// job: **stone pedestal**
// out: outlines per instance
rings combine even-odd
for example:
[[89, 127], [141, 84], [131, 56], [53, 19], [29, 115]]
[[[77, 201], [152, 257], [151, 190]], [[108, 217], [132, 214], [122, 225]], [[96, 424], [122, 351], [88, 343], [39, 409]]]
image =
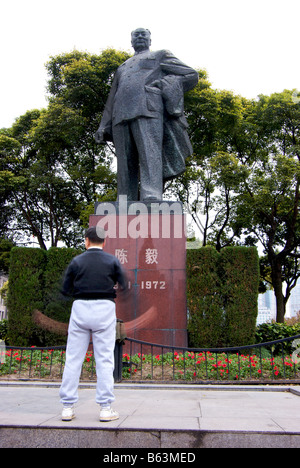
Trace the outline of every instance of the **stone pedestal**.
[[117, 317], [125, 322], [128, 337], [152, 343], [182, 347], [187, 347], [186, 271], [186, 250], [185, 217], [180, 203], [174, 203], [166, 202], [146, 204], [138, 202], [126, 203], [98, 203], [95, 208], [96, 214], [90, 217], [90, 226], [99, 226], [106, 229], [108, 234], [105, 246], [105, 250], [118, 258], [126, 272], [129, 284], [129, 291], [125, 294], [119, 292], [116, 303], [117, 311]]

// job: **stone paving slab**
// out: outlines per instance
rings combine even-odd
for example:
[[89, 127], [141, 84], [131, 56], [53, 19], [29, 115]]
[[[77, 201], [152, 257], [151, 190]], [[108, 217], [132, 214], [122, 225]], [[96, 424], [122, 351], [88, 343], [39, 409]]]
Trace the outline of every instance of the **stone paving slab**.
[[[227, 446], [246, 446], [250, 443], [272, 446], [300, 447], [300, 394], [299, 387], [241, 387], [177, 385], [143, 385], [117, 384], [115, 390], [116, 400], [113, 406], [120, 414], [120, 419], [109, 423], [99, 423], [99, 408], [95, 401], [95, 386], [91, 384], [81, 385], [79, 392], [79, 401], [76, 405], [76, 418], [70, 422], [61, 421], [61, 408], [58, 395], [59, 383], [12, 383], [0, 381], [0, 447], [13, 446], [23, 443], [40, 446], [41, 442], [49, 446], [87, 446], [91, 443], [96, 446], [133, 447], [173, 446], [179, 448], [178, 442], [184, 446], [216, 446], [220, 444]], [[21, 434], [27, 434], [25, 439]]]

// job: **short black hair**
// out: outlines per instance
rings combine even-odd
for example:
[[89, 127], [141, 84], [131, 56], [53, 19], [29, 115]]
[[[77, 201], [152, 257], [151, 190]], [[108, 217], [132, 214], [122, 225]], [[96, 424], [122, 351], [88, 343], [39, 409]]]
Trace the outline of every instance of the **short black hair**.
[[91, 241], [90, 242], [95, 244], [100, 243], [98, 244], [103, 244], [104, 241], [106, 236], [106, 233], [104, 229], [100, 227], [91, 227], [87, 229], [85, 233], [85, 238], [87, 238]]

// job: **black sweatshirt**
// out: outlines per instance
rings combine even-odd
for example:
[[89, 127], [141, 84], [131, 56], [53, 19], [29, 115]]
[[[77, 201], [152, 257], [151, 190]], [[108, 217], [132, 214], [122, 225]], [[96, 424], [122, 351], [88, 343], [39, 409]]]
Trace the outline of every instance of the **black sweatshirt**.
[[116, 291], [115, 287], [118, 283], [123, 291], [127, 288], [126, 278], [118, 259], [112, 255], [97, 248], [89, 248], [88, 250], [74, 258], [69, 265], [66, 271], [62, 289], [62, 293], [67, 296], [71, 296], [75, 299], [83, 299], [87, 300], [98, 299], [108, 299], [113, 301], [116, 296]]

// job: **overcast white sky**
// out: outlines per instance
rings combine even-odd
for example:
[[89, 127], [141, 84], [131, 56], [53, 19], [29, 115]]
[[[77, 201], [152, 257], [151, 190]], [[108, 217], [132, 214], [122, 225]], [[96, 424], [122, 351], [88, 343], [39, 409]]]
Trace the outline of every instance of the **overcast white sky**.
[[41, 108], [47, 106], [46, 93], [47, 76], [44, 65], [51, 56], [77, 49], [93, 53], [99, 53], [108, 46], [121, 50], [131, 51], [130, 34], [134, 28], [143, 27], [150, 29], [152, 36], [152, 50], [169, 49], [180, 59], [194, 68], [205, 68], [214, 88], [231, 90], [248, 98], [254, 98], [259, 94], [269, 94], [287, 89], [300, 89], [300, 61], [299, 56], [300, 0], [153, 0], [149, 2], [134, 0], [2, 0], [0, 12], [1, 16], [0, 41], [1, 53], [0, 88], [0, 127], [10, 127], [16, 118], [33, 108]]

